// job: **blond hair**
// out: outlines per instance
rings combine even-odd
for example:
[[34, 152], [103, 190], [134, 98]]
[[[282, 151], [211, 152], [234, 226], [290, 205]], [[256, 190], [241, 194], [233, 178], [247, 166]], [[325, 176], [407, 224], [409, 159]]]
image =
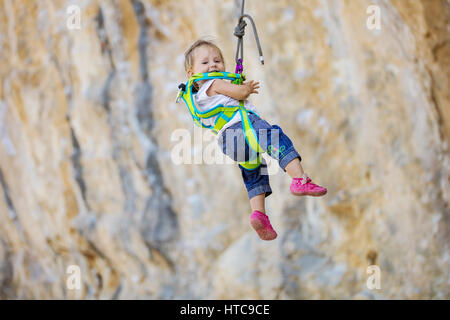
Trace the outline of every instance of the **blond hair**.
[[211, 40], [205, 39], [206, 38], [202, 38], [195, 41], [184, 54], [185, 58], [184, 65], [186, 72], [192, 68], [194, 63], [194, 50], [199, 47], [205, 45], [217, 49], [224, 64], [225, 64], [223, 57], [223, 55], [219, 47]]

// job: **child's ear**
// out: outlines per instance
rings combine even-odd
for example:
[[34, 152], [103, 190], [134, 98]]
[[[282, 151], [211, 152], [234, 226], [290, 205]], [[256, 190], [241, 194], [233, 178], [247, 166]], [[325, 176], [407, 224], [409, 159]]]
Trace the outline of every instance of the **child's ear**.
[[192, 69], [189, 69], [187, 73], [188, 77], [191, 78], [193, 74], [193, 73]]

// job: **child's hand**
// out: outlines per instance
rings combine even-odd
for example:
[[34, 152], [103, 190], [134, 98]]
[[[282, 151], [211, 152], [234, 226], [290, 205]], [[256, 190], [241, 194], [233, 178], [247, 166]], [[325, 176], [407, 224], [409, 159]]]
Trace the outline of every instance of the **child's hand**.
[[258, 94], [258, 92], [259, 91], [255, 90], [260, 88], [259, 83], [260, 82], [256, 82], [252, 80], [251, 81], [245, 82], [242, 85], [247, 87], [248, 91], [248, 93], [247, 97], [251, 94], [256, 93], [254, 94]]
[[221, 79], [216, 79], [212, 84], [208, 90], [206, 95], [211, 96], [217, 94], [222, 94], [230, 97], [237, 100], [243, 100], [247, 99], [250, 94], [254, 93], [258, 94], [258, 91], [255, 89], [259, 89], [259, 82], [251, 81], [242, 83], [242, 85], [238, 85], [230, 83]]

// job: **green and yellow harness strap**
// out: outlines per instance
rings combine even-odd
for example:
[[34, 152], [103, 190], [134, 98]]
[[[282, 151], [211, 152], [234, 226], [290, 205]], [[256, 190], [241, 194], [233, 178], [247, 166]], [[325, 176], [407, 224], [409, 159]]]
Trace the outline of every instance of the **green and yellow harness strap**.
[[[193, 89], [195, 82], [203, 80], [220, 79], [232, 80], [234, 84], [240, 85], [246, 79], [242, 74], [223, 72], [212, 72], [210, 73], [201, 73], [195, 74], [189, 79], [187, 83], [179, 86], [180, 90], [177, 99], [177, 103], [181, 98], [186, 104], [195, 124], [203, 128], [211, 129], [216, 135], [226, 123], [232, 119], [236, 112], [239, 112], [242, 120], [243, 131], [246, 141], [250, 148], [256, 151], [257, 156], [247, 162], [241, 162], [240, 165], [249, 170], [257, 169], [261, 164], [260, 153], [264, 152], [260, 145], [255, 131], [248, 116], [248, 112], [257, 113], [246, 109], [244, 105], [244, 101], [239, 101], [239, 106], [224, 106], [221, 104], [203, 112], [198, 109], [195, 104]], [[218, 116], [213, 126], [202, 123], [201, 119], [207, 119], [216, 116]]]

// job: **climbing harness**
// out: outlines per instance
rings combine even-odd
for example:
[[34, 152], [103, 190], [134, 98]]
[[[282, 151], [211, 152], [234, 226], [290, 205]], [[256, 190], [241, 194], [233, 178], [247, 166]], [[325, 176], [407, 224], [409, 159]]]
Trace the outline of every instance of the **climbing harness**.
[[[263, 149], [261, 148], [255, 131], [248, 116], [248, 112], [253, 113], [258, 116], [257, 112], [245, 109], [243, 100], [239, 102], [239, 106], [224, 106], [221, 104], [214, 107], [206, 111], [201, 111], [196, 107], [194, 97], [194, 86], [195, 82], [203, 80], [218, 79], [233, 80], [231, 81], [242, 82], [244, 78], [242, 74], [222, 72], [213, 72], [209, 73], [199, 73], [192, 76], [186, 84], [179, 84], [180, 92], [177, 100], [182, 99], [186, 104], [196, 125], [203, 128], [211, 129], [215, 135], [222, 129], [225, 124], [232, 119], [237, 112], [239, 112], [241, 117], [244, 135], [246, 139], [246, 143], [257, 153], [257, 157], [245, 162], [238, 163], [245, 168], [251, 170], [257, 169], [261, 165], [261, 160], [258, 153], [262, 153]], [[217, 116], [214, 125], [207, 125], [202, 122], [202, 119], [206, 119]]]
[[[200, 127], [212, 130], [214, 134], [218, 134], [225, 124], [229, 122], [238, 111], [240, 113], [243, 130], [246, 142], [250, 148], [256, 152], [256, 156], [246, 162], [239, 162], [241, 166], [249, 170], [254, 170], [260, 167], [261, 163], [261, 158], [260, 153], [265, 151], [260, 147], [258, 138], [249, 118], [248, 113], [253, 113], [258, 116], [256, 112], [246, 109], [243, 100], [239, 101], [239, 106], [228, 106], [218, 105], [206, 111], [202, 112], [196, 107], [194, 96], [197, 92], [195, 91], [194, 84], [198, 81], [214, 79], [220, 79], [231, 80], [233, 84], [241, 85], [245, 79], [243, 72], [243, 37], [245, 34], [245, 28], [246, 24], [243, 18], [249, 18], [252, 24], [260, 56], [260, 62], [264, 65], [264, 61], [255, 25], [252, 18], [248, 15], [244, 13], [244, 6], [245, 0], [242, 0], [241, 15], [234, 34], [238, 37], [238, 42], [236, 54], [236, 69], [235, 73], [221, 72], [199, 73], [192, 76], [186, 84], [181, 84], [177, 87], [180, 89], [176, 101], [177, 104], [181, 98], [186, 104], [195, 124]], [[205, 125], [201, 119], [206, 119], [217, 116], [214, 125]]]

